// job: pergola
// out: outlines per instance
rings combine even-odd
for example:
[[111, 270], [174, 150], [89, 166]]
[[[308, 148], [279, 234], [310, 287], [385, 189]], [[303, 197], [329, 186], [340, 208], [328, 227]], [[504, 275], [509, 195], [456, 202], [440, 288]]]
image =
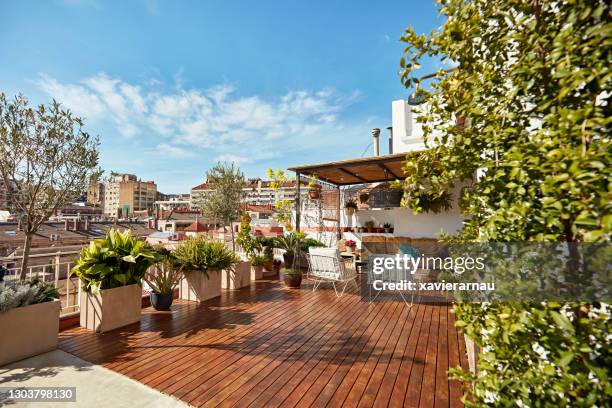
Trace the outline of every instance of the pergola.
[[[296, 230], [300, 231], [300, 220], [301, 216], [300, 195], [301, 176], [306, 176], [336, 187], [338, 190], [337, 210], [340, 215], [341, 200], [340, 189], [344, 186], [391, 181], [398, 180], [403, 180], [406, 176], [402, 168], [406, 158], [406, 153], [394, 154], [341, 161], [310, 165], [291, 167], [287, 169], [296, 173], [297, 190], [296, 203]], [[340, 234], [340, 217], [337, 218], [338, 234]]]

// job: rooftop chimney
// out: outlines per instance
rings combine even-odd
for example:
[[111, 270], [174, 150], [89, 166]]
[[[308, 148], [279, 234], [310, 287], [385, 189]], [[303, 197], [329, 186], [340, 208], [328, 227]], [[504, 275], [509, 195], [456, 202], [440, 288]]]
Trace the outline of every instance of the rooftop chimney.
[[388, 147], [389, 154], [393, 154], [393, 128], [394, 127], [390, 126], [386, 128], [389, 132]]
[[374, 156], [379, 156], [379, 142], [380, 130], [379, 128], [375, 128], [373, 129], [372, 130], [373, 144], [374, 152]]

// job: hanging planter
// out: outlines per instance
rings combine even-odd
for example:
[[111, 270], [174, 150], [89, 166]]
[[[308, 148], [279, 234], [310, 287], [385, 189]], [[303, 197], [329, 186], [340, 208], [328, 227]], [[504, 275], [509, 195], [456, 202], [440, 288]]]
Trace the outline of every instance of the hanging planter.
[[369, 194], [367, 193], [363, 193], [359, 195], [359, 199], [361, 204], [365, 204], [368, 200], [369, 198]]
[[309, 193], [309, 198], [315, 200], [320, 198], [320, 191], [316, 190], [310, 190]]
[[345, 203], [345, 214], [350, 217], [351, 216], [354, 214], [357, 208], [357, 204], [352, 200], [350, 200]]

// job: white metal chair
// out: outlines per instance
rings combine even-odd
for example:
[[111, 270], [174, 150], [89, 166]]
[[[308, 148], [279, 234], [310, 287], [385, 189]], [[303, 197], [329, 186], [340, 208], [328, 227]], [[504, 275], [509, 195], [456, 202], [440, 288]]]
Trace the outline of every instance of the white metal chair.
[[[310, 247], [308, 256], [309, 270], [308, 277], [314, 281], [313, 292], [324, 282], [331, 282], [337, 297], [341, 297], [344, 293], [349, 283], [352, 282], [357, 290], [358, 288], [356, 281], [356, 270], [345, 267], [344, 261], [340, 256], [338, 250], [334, 248], [324, 248]], [[335, 285], [342, 286], [341, 292], [340, 288]]]
[[[415, 277], [413, 273], [407, 269], [403, 268], [397, 268], [395, 265], [390, 268], [384, 268], [383, 274], [377, 275], [374, 274], [371, 262], [376, 258], [380, 258], [385, 259], [389, 258], [394, 259], [395, 255], [383, 254], [371, 254], [369, 258], [370, 262], [368, 270], [368, 282], [370, 302], [374, 302], [383, 291], [374, 289], [373, 284], [374, 280], [379, 280], [383, 282], [399, 284], [402, 283], [415, 282]], [[410, 302], [408, 301], [407, 296], [409, 294], [399, 289], [397, 292], [408, 307], [412, 307], [414, 303], [414, 291], [410, 291]], [[373, 297], [373, 291], [375, 292]]]

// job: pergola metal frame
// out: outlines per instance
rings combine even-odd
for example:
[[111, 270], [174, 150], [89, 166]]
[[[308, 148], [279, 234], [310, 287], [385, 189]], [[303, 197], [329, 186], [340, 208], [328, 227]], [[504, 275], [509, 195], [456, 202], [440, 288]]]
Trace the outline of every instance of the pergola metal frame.
[[[339, 239], [341, 236], [340, 221], [341, 199], [341, 188], [347, 186], [386, 182], [405, 179], [406, 175], [397, 172], [389, 168], [388, 164], [396, 162], [405, 162], [407, 153], [398, 153], [389, 155], [355, 159], [335, 162], [322, 163], [314, 165], [296, 166], [288, 168], [288, 170], [295, 172], [297, 189], [296, 200], [296, 231], [300, 232], [301, 206], [301, 176], [309, 177], [317, 180], [334, 187], [338, 189], [337, 211], [338, 215], [337, 226], [337, 234]], [[351, 171], [352, 167], [372, 166], [382, 173], [380, 177], [370, 178], [366, 178]], [[335, 170], [358, 181], [331, 180], [330, 178], [322, 176], [318, 173], [325, 170]]]

